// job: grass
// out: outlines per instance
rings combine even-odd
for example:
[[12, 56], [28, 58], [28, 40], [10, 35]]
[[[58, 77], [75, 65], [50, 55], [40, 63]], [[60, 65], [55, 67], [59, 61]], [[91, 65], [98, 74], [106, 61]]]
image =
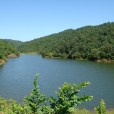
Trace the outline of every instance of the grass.
[[[80, 110], [78, 110], [75, 112], [71, 114], [99, 114], [93, 111], [91, 111], [84, 109]], [[112, 110], [108, 110], [106, 114], [114, 114], [114, 109], [110, 109]]]

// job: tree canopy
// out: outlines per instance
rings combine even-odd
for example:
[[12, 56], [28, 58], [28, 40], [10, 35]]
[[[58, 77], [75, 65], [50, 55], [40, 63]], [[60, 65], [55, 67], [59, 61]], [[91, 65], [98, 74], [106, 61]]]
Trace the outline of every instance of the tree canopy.
[[6, 42], [7, 42], [15, 47], [17, 47], [23, 44], [23, 42], [21, 41], [9, 39], [1, 39]]
[[54, 34], [47, 36], [35, 39], [24, 43], [20, 46], [17, 48], [22, 52], [37, 52], [43, 56], [44, 57], [58, 57], [62, 58], [79, 59], [96, 60], [102, 59], [113, 60], [114, 60], [114, 22], [109, 22], [100, 25], [94, 26], [86, 26], [81, 28], [75, 29], [77, 30], [70, 29]]
[[12, 45], [7, 42], [6, 42], [2, 40], [0, 40], [0, 59], [4, 59], [5, 60], [7, 56], [13, 53], [17, 55], [18, 57], [19, 53], [18, 50]]

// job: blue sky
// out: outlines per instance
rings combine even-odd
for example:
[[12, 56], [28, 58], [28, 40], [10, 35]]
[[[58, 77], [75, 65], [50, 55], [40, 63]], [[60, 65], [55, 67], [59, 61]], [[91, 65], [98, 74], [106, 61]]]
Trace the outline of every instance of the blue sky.
[[16, 40], [27, 41], [44, 36], [62, 31], [66, 29], [71, 29], [69, 28], [75, 29], [83, 26], [90, 25], [96, 25], [101, 24], [107, 22], [114, 22], [114, 0], [0, 0], [0, 38], [5, 38], [12, 39]]

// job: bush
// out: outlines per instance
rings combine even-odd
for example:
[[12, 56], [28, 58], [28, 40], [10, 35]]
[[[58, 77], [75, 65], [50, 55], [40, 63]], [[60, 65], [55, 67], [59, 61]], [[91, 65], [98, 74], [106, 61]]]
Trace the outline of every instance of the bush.
[[82, 96], [80, 96], [77, 94], [81, 91], [79, 90], [85, 87], [90, 84], [89, 82], [85, 82], [78, 85], [76, 84], [71, 84], [66, 82], [66, 83], [63, 84], [61, 88], [59, 88], [59, 92], [56, 93], [58, 98], [56, 99], [52, 97], [50, 99], [50, 104], [52, 109], [54, 109], [55, 113], [56, 114], [65, 114], [73, 112], [76, 110], [77, 106], [83, 102], [85, 102], [89, 100], [92, 100], [93, 97], [91, 96], [84, 96], [86, 95]]
[[95, 107], [94, 111], [95, 110], [98, 114], [106, 114], [106, 108], [105, 103], [103, 99], [101, 99], [100, 106]]

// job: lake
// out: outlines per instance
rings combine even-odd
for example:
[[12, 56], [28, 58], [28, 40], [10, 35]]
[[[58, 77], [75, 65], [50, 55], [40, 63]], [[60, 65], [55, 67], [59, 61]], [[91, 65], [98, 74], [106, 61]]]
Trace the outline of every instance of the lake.
[[78, 83], [78, 84], [85, 81], [90, 81], [91, 84], [87, 87], [81, 91], [81, 95], [90, 95], [94, 96], [94, 99], [90, 102], [85, 103], [87, 104], [83, 104], [84, 107], [89, 109], [93, 109], [94, 106], [98, 105], [101, 99], [104, 99], [108, 108], [114, 108], [114, 64], [108, 63], [99, 63], [87, 61], [82, 61], [63, 59], [53, 59], [43, 58], [39, 55], [36, 55], [24, 54], [18, 58], [10, 58], [7, 63], [0, 67], [0, 96], [8, 99], [12, 98], [20, 102], [22, 102], [23, 97], [30, 93], [30, 92], [33, 87], [33, 81], [35, 77], [35, 74], [38, 73], [39, 75], [39, 85], [41, 92], [47, 95], [48, 96], [55, 95], [55, 91], [57, 91], [60, 86], [65, 82], [74, 83]]

